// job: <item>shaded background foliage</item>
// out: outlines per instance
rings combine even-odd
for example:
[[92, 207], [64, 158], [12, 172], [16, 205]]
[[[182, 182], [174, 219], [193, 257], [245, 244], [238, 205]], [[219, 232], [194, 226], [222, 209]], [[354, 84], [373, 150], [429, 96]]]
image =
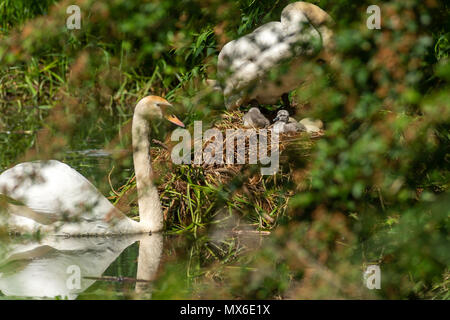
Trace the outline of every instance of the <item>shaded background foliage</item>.
[[[259, 226], [265, 228], [276, 227], [263, 247], [248, 258], [217, 262], [199, 248], [198, 255], [198, 273], [194, 278], [194, 294], [201, 297], [260, 298], [288, 297], [299, 298], [369, 297], [398, 298], [448, 298], [449, 234], [449, 120], [450, 116], [449, 5], [444, 1], [397, 0], [381, 2], [345, 1], [313, 1], [332, 16], [336, 23], [336, 44], [335, 63], [327, 67], [305, 62], [304, 75], [315, 79], [290, 95], [298, 106], [297, 117], [311, 116], [322, 119], [326, 125], [326, 135], [314, 145], [309, 159], [288, 153], [282, 170], [289, 173], [289, 178], [280, 178], [284, 187], [279, 189], [289, 206], [271, 222]], [[214, 78], [217, 53], [226, 42], [249, 32], [263, 23], [279, 19], [281, 10], [289, 1], [118, 1], [75, 1], [82, 11], [81, 30], [66, 30], [66, 8], [74, 1], [2, 1], [0, 7], [0, 89], [0, 171], [22, 160], [53, 158], [69, 161], [66, 151], [97, 147], [123, 148], [129, 140], [123, 131], [130, 118], [135, 101], [147, 94], [161, 95], [176, 103], [183, 112], [181, 119], [188, 124], [200, 119], [213, 124], [224, 110], [222, 97], [206, 88], [203, 79]], [[383, 274], [382, 289], [374, 294], [361, 288], [362, 267], [370, 263], [380, 264]], [[120, 152], [112, 184], [119, 187], [130, 178], [131, 157]], [[235, 179], [215, 195], [217, 209], [243, 185], [243, 180], [251, 178], [252, 171]], [[373, 3], [381, 6], [382, 30], [368, 30], [366, 8]], [[213, 227], [211, 210], [200, 209], [200, 234], [206, 234]], [[92, 173], [89, 177], [103, 183], [103, 191], [110, 192], [102, 173]], [[231, 272], [220, 266], [236, 262], [243, 267]], [[216, 268], [209, 277], [197, 277], [210, 266]], [[169, 266], [161, 281], [166, 281], [170, 274]], [[231, 289], [220, 287], [223, 282], [230, 283]], [[249, 220], [260, 218], [249, 213]]]

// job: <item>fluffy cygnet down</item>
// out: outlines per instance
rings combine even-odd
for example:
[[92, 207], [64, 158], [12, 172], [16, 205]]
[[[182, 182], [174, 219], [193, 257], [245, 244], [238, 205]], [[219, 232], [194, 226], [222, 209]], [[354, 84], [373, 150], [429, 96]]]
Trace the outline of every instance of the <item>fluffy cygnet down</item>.
[[264, 128], [270, 125], [270, 121], [265, 117], [257, 107], [252, 107], [245, 115], [244, 113], [243, 119], [244, 127], [247, 128]]
[[309, 118], [303, 118], [299, 123], [303, 125], [308, 133], [316, 133], [320, 132], [323, 128], [323, 123], [322, 121], [318, 119], [316, 120]]
[[274, 120], [275, 122], [273, 128], [274, 132], [279, 133], [284, 133], [295, 132], [306, 131], [306, 129], [303, 124], [297, 122], [294, 118], [290, 117], [288, 111], [284, 110], [279, 110], [276, 117]]

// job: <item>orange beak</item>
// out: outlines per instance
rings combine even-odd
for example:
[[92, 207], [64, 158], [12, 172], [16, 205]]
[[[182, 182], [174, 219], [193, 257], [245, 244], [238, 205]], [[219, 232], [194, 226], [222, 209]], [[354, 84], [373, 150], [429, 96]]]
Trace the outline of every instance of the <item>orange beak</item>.
[[170, 116], [166, 116], [166, 119], [172, 123], [176, 125], [184, 128], [185, 127], [184, 123], [179, 120], [175, 115], [168, 115]]

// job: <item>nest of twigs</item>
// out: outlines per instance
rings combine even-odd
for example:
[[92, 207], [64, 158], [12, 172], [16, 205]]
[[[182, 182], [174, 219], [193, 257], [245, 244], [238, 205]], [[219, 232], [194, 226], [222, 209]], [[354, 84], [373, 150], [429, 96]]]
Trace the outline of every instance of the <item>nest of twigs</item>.
[[[262, 221], [263, 227], [268, 227], [274, 223], [278, 214], [286, 208], [288, 199], [291, 194], [287, 193], [283, 189], [285, 182], [290, 180], [291, 170], [286, 168], [287, 152], [289, 156], [308, 158], [311, 147], [314, 143], [313, 139], [321, 136], [322, 134], [311, 135], [303, 132], [292, 134], [281, 134], [279, 138], [280, 168], [276, 175], [261, 175], [259, 168], [262, 165], [249, 165], [249, 140], [245, 140], [245, 159], [244, 164], [227, 164], [225, 151], [227, 142], [226, 130], [232, 129], [236, 130], [243, 129], [242, 122], [243, 113], [239, 111], [226, 112], [214, 125], [223, 135], [223, 163], [208, 163], [204, 161], [200, 164], [192, 164], [173, 165], [171, 158], [172, 146], [168, 146], [169, 142], [164, 143], [156, 140], [152, 140], [151, 155], [157, 184], [165, 214], [165, 219], [185, 226], [192, 223], [194, 212], [203, 217], [216, 210], [217, 199], [221, 197], [221, 205], [231, 206], [234, 211], [248, 212], [248, 207], [253, 206], [253, 211], [263, 217]], [[115, 203], [118, 207], [125, 212], [135, 206], [137, 197], [134, 180], [132, 179], [116, 191]], [[271, 155], [270, 130], [257, 130], [257, 136], [267, 135], [267, 154]], [[218, 143], [213, 139], [207, 140], [203, 139], [202, 144], [203, 151], [210, 149], [212, 143]], [[237, 146], [234, 142], [234, 159], [237, 160]], [[224, 195], [229, 196], [227, 200], [223, 199]]]

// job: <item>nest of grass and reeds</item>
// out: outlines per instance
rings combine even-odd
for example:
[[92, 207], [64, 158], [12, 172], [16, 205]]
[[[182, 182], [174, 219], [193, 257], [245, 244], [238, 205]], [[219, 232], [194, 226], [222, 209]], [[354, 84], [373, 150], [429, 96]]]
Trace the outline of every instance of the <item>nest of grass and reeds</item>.
[[[211, 223], [219, 212], [227, 212], [237, 214], [259, 230], [265, 230], [273, 228], [277, 223], [278, 219], [286, 213], [289, 198], [293, 195], [295, 190], [304, 187], [299, 179], [305, 179], [306, 175], [294, 171], [295, 166], [298, 161], [306, 162], [310, 155], [310, 151], [314, 144], [314, 140], [324, 134], [312, 135], [304, 132], [292, 134], [280, 134], [279, 139], [279, 171], [273, 175], [262, 175], [260, 171], [261, 164], [248, 165], [249, 141], [245, 140], [246, 146], [245, 164], [226, 164], [226, 130], [233, 129], [243, 129], [242, 122], [243, 112], [238, 110], [224, 113], [221, 118], [212, 126], [223, 133], [223, 164], [196, 163], [176, 165], [172, 163], [171, 154], [173, 143], [169, 141], [163, 142], [153, 139], [151, 145], [151, 154], [155, 177], [155, 181], [158, 186], [166, 223], [172, 232], [180, 232], [193, 229], [194, 231]], [[137, 193], [134, 176], [116, 190], [111, 198], [117, 207], [124, 211], [137, 213]], [[267, 147], [269, 156], [271, 151], [270, 136], [270, 129], [262, 133], [267, 135]], [[213, 138], [207, 141], [203, 138], [202, 145], [203, 151], [215, 140]], [[234, 144], [235, 160], [238, 146]], [[257, 135], [262, 134], [257, 129]]]

